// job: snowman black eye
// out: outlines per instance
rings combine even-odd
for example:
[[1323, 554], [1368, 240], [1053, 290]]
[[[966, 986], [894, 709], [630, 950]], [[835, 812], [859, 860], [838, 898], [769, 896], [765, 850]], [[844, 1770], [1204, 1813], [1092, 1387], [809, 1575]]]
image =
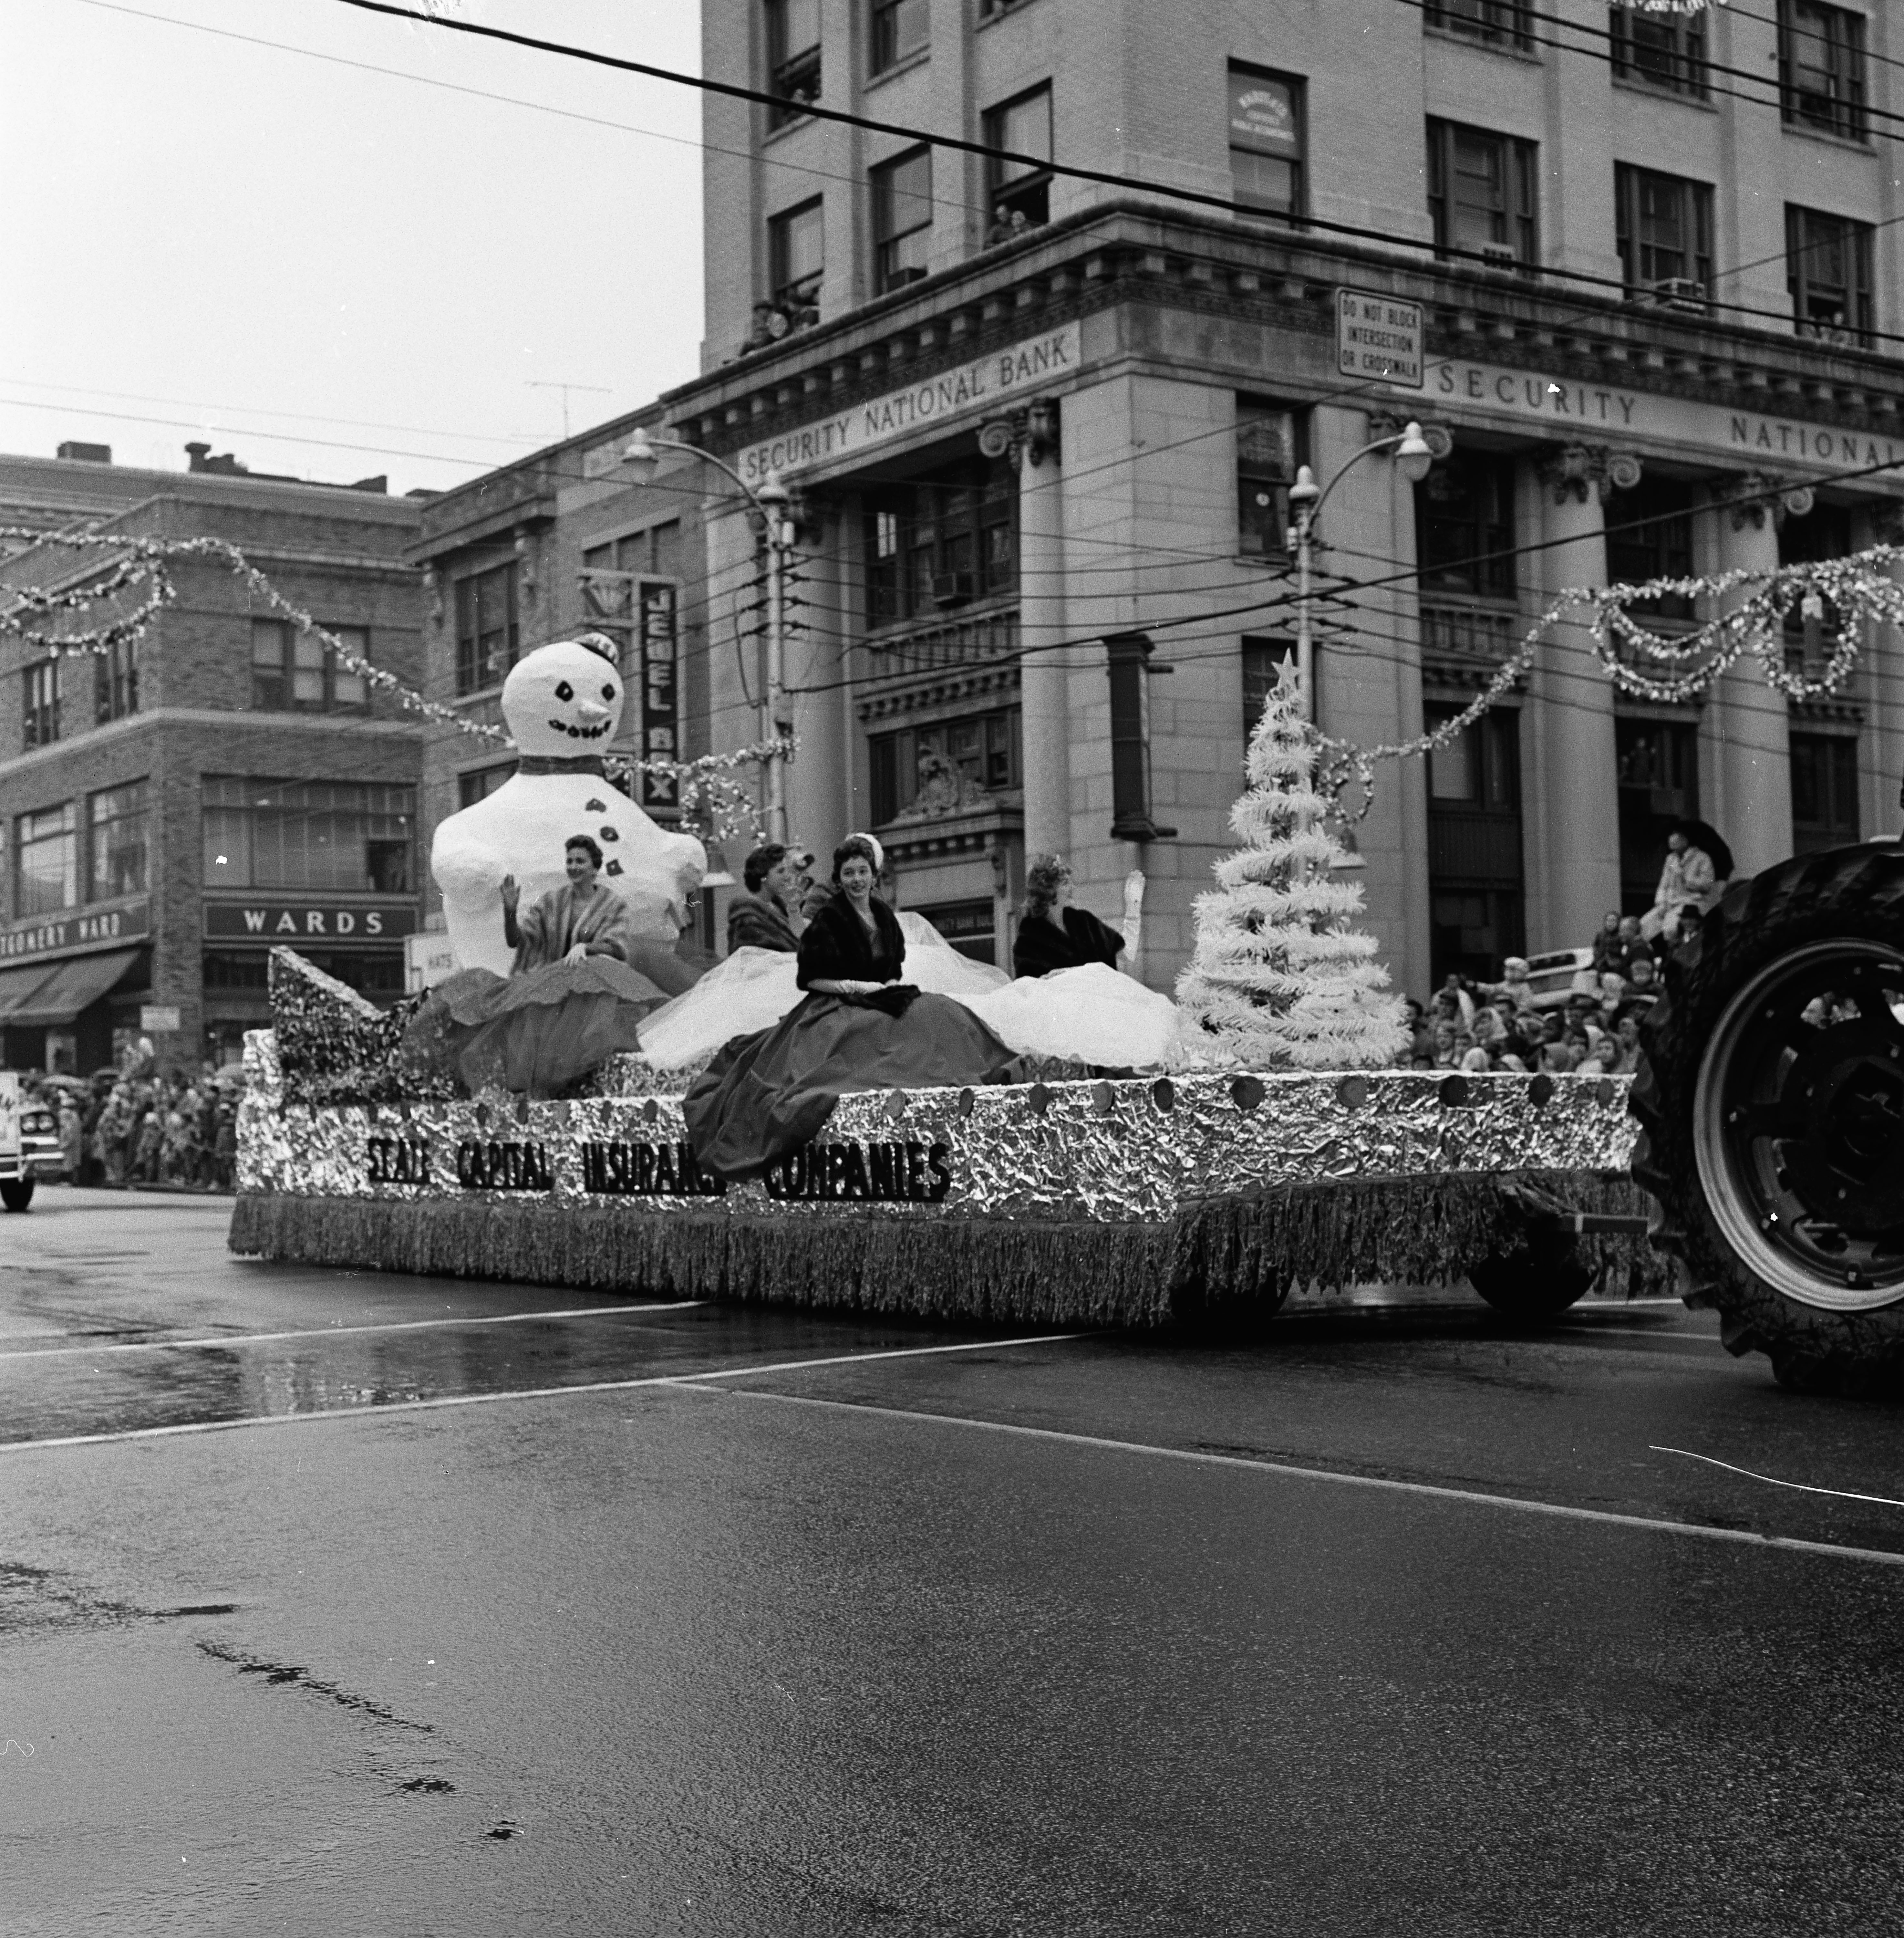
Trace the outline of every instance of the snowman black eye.
[[566, 702], [573, 698], [573, 690], [569, 682], [563, 681], [559, 683], [555, 690], [555, 696], [559, 701]]
[[616, 689], [611, 685], [606, 685], [602, 690], [602, 697], [606, 701], [612, 702], [616, 697]]

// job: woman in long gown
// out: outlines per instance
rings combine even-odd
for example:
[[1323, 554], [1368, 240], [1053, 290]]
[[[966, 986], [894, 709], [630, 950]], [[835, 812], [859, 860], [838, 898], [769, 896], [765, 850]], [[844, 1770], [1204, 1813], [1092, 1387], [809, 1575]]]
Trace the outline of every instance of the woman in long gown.
[[872, 837], [852, 834], [834, 853], [834, 896], [818, 912], [800, 938], [797, 981], [805, 998], [770, 1028], [727, 1042], [687, 1092], [682, 1107], [696, 1159], [703, 1169], [731, 1180], [758, 1176], [820, 1132], [840, 1095], [858, 1091], [987, 1083], [1004, 1076], [1015, 1053], [964, 1004], [900, 982], [906, 941], [894, 910], [872, 891], [883, 858]]
[[578, 834], [564, 844], [566, 887], [547, 892], [524, 914], [513, 876], [501, 885], [505, 940], [516, 952], [509, 979], [481, 968], [463, 971], [437, 987], [431, 1007], [465, 1083], [472, 1090], [492, 1080], [534, 1096], [557, 1094], [619, 1052], [637, 1048], [639, 1020], [673, 993], [632, 964], [634, 958], [653, 968], [654, 949], [633, 934], [626, 903], [597, 879], [602, 852], [591, 837]]

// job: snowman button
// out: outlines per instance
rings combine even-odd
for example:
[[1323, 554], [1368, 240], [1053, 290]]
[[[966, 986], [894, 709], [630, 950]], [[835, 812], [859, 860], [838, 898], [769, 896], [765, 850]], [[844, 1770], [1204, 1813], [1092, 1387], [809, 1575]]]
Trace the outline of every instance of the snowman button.
[[598, 798], [591, 798], [585, 803], [585, 811], [591, 813], [606, 812], [607, 803]]
[[611, 876], [619, 876], [624, 872], [618, 858], [612, 858], [606, 863], [606, 873]]
[[618, 841], [618, 832], [613, 826], [605, 825], [599, 829], [600, 837], [603, 842], [610, 843]]

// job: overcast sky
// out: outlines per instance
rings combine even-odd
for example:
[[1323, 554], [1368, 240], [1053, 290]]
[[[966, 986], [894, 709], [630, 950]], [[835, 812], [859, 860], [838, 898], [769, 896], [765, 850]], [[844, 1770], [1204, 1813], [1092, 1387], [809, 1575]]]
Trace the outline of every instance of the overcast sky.
[[[0, 0], [0, 169], [8, 186], [0, 282], [0, 451], [50, 456], [65, 439], [111, 444], [118, 463], [181, 469], [187, 441], [203, 438], [257, 469], [339, 481], [387, 472], [392, 491], [455, 484], [563, 434], [562, 393], [530, 384], [568, 381], [573, 429], [635, 407], [695, 372], [702, 317], [697, 92], [311, 0]], [[433, 0], [439, 12], [698, 72], [698, 7], [691, 0]]]

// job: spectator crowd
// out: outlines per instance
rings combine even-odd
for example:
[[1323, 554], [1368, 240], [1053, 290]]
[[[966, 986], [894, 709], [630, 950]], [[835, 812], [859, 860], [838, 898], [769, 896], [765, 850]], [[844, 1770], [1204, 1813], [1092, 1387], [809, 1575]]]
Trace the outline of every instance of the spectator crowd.
[[130, 1059], [120, 1071], [102, 1071], [89, 1080], [28, 1076], [23, 1085], [24, 1101], [53, 1112], [58, 1125], [63, 1181], [74, 1184], [120, 1187], [147, 1186], [227, 1192], [235, 1189], [238, 1086], [206, 1067], [196, 1080], [142, 1068]]

